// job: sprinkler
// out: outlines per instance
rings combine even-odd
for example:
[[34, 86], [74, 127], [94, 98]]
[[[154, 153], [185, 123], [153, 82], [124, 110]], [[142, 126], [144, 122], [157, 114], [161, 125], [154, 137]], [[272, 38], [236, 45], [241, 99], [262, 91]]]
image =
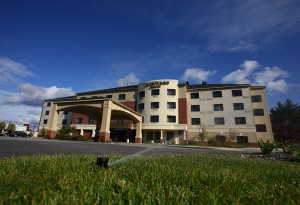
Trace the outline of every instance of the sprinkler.
[[101, 167], [106, 168], [108, 168], [108, 164], [109, 158], [107, 157], [97, 157], [97, 161], [96, 164]]

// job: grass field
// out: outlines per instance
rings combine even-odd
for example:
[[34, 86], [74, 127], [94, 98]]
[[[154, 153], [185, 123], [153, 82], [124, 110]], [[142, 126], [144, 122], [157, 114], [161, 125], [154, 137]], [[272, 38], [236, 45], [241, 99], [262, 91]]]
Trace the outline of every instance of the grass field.
[[[175, 155], [158, 155], [137, 157], [133, 159], [116, 164], [107, 169], [101, 168], [95, 165], [96, 155], [67, 155], [7, 158], [0, 159], [0, 204], [300, 204], [300, 163], [279, 162], [234, 158], [214, 155], [198, 154], [177, 154]], [[110, 155], [110, 161], [119, 160], [122, 156]]]

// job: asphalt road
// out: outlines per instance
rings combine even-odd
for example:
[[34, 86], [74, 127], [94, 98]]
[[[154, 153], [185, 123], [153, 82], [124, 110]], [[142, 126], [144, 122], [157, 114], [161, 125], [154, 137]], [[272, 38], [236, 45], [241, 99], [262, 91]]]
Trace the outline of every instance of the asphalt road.
[[44, 155], [67, 154], [93, 154], [103, 156], [110, 154], [117, 154], [130, 155], [140, 153], [146, 155], [146, 154], [173, 153], [229, 153], [236, 153], [255, 152], [259, 152], [259, 149], [251, 148], [236, 149], [228, 148], [214, 148], [208, 147], [186, 146], [176, 146], [153, 144], [145, 144], [123, 143], [103, 143], [95, 142], [75, 141], [55, 140], [51, 140], [39, 138], [28, 138], [14, 137], [0, 136], [0, 157], [16, 157], [21, 156]]

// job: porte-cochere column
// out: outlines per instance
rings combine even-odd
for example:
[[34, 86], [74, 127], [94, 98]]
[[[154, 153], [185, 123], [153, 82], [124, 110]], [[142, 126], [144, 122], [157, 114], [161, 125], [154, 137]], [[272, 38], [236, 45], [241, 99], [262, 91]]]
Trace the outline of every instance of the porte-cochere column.
[[110, 139], [110, 130], [111, 112], [112, 103], [109, 99], [108, 101], [104, 101], [103, 106], [103, 112], [101, 124], [101, 129], [99, 135], [99, 139], [101, 142], [105, 142]]

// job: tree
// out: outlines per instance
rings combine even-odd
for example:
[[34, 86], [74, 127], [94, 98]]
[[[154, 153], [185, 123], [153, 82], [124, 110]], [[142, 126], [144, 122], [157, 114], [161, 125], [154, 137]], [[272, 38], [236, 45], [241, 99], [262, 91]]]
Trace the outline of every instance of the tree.
[[10, 122], [6, 129], [8, 131], [8, 135], [10, 136], [14, 136], [15, 135], [14, 132], [16, 129], [16, 125], [11, 123]]
[[0, 133], [2, 133], [2, 132], [6, 127], [6, 123], [4, 122], [0, 122]]
[[71, 126], [67, 125], [68, 126], [64, 126], [59, 130], [59, 134], [64, 135], [69, 135], [69, 134], [77, 131], [76, 127]]
[[271, 112], [270, 117], [275, 140], [276, 141], [282, 142], [286, 141], [295, 142], [300, 140], [300, 106], [292, 102], [291, 100], [287, 99], [285, 103], [278, 102], [276, 107], [271, 109], [270, 112]]
[[238, 130], [237, 130], [233, 128], [232, 128], [228, 130], [228, 136], [227, 141], [230, 142], [235, 141], [235, 138], [236, 140]]

